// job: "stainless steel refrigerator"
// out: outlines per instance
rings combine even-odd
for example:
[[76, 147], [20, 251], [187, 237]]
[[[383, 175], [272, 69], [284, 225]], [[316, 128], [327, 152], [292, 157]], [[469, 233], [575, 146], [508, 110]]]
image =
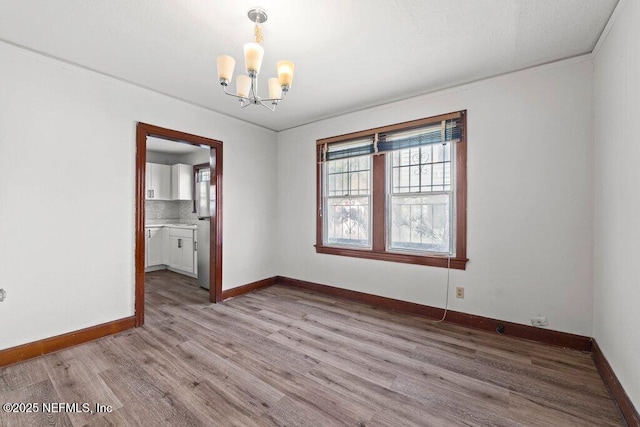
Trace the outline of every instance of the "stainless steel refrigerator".
[[210, 178], [210, 169], [209, 173], [199, 174], [196, 186], [196, 212], [198, 217], [197, 228], [197, 282], [199, 286], [209, 290], [210, 287], [210, 241], [211, 207], [212, 201], [210, 195], [211, 193], [210, 180], [204, 180], [208, 175]]

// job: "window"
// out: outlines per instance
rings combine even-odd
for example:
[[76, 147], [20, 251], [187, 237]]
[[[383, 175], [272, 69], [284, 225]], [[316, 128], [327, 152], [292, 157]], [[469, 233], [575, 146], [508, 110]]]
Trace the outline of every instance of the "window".
[[197, 205], [199, 198], [203, 198], [210, 197], [206, 194], [202, 194], [198, 195], [197, 192], [198, 190], [202, 191], [202, 188], [197, 184], [200, 182], [210, 182], [211, 178], [211, 167], [209, 163], [201, 163], [193, 166], [193, 209], [192, 213], [197, 213]]
[[[325, 241], [329, 244], [371, 248], [371, 222], [371, 159], [368, 155], [334, 160], [326, 163], [325, 171], [326, 175], [326, 219]], [[348, 148], [357, 148], [369, 142], [349, 144]], [[337, 144], [329, 148], [329, 150], [338, 150], [344, 146]]]
[[458, 112], [325, 139], [317, 140], [318, 156], [318, 199], [316, 252], [322, 253], [444, 267], [465, 269], [466, 261], [466, 111]]
[[210, 172], [209, 165], [206, 165], [206, 168], [197, 170], [196, 183], [201, 182], [209, 182], [210, 180]]

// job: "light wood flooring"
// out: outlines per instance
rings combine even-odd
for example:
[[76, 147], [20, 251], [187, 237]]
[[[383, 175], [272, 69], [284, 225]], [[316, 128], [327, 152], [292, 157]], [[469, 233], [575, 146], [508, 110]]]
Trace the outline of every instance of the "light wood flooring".
[[588, 354], [546, 346], [446, 324], [437, 325], [425, 319], [277, 285], [215, 305], [207, 303], [207, 291], [195, 287], [193, 280], [166, 270], [147, 274], [146, 326], [12, 366], [0, 370], [0, 402], [83, 402], [113, 406], [113, 413], [0, 414], [0, 426], [80, 425], [204, 426], [227, 425], [250, 426], [276, 425], [297, 426], [443, 426], [462, 425], [485, 426], [604, 426], [624, 424]]

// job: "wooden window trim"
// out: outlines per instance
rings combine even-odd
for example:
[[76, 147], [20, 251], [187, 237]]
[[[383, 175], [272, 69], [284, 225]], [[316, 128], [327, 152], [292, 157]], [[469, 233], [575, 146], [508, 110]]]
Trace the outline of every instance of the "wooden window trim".
[[323, 193], [322, 189], [323, 181], [321, 157], [323, 146], [327, 144], [352, 140], [357, 138], [372, 137], [377, 133], [381, 133], [416, 128], [444, 120], [453, 119], [462, 119], [462, 135], [455, 150], [456, 161], [456, 256], [450, 259], [451, 269], [465, 270], [468, 260], [466, 252], [467, 228], [467, 142], [466, 110], [458, 112], [406, 122], [328, 138], [321, 139], [316, 141], [317, 162], [316, 171], [316, 191], [317, 195], [316, 224], [316, 243], [315, 247], [317, 253], [379, 260], [447, 268], [450, 262], [446, 256], [412, 254], [386, 251], [386, 154], [373, 156], [372, 231], [372, 249], [360, 249], [323, 245], [323, 222], [322, 215]]

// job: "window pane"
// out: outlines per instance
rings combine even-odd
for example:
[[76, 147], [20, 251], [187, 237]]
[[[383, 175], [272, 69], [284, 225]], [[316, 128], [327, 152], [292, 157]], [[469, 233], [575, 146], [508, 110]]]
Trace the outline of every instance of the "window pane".
[[451, 180], [451, 163], [445, 163], [444, 166], [444, 185], [446, 191], [450, 190]]
[[417, 165], [421, 164], [424, 159], [422, 157], [422, 152], [421, 148], [413, 148], [408, 150], [410, 150], [409, 156], [410, 154], [410, 161], [412, 165]]
[[447, 144], [433, 144], [421, 147], [398, 150], [392, 154], [392, 192], [396, 194], [401, 193], [420, 193], [436, 191], [451, 191], [451, 162], [450, 158], [451, 144]]
[[394, 183], [396, 187], [394, 188], [394, 192], [404, 192], [409, 190], [409, 175], [410, 169], [407, 165], [403, 167], [396, 168], [399, 173], [399, 179], [397, 183]]
[[[423, 165], [420, 172], [421, 174], [421, 178], [422, 178], [420, 187], [423, 191], [427, 190], [431, 190], [433, 174], [433, 165]], [[418, 190], [417, 188], [416, 191]]]
[[326, 196], [330, 197], [337, 196], [348, 196], [370, 195], [370, 168], [371, 160], [369, 156], [362, 157], [343, 159], [328, 161], [325, 166], [327, 187], [326, 190]]
[[449, 144], [445, 145], [439, 144], [434, 144], [430, 146], [433, 151], [433, 162], [441, 162], [445, 160], [444, 154], [445, 150], [448, 151], [448, 148], [447, 148]]
[[414, 196], [392, 196], [390, 236], [389, 249], [424, 251], [446, 253], [450, 253], [450, 195], [427, 195], [423, 194]]
[[432, 166], [433, 170], [433, 181], [432, 185], [437, 185], [441, 186], [444, 185], [444, 168], [442, 163], [439, 163]]
[[197, 182], [209, 182], [210, 180], [210, 170], [211, 169], [208, 168], [204, 169], [199, 169], [197, 173]]
[[329, 198], [327, 208], [327, 243], [331, 244], [346, 245], [370, 246], [369, 231], [370, 205], [370, 197], [355, 197], [353, 198]]

